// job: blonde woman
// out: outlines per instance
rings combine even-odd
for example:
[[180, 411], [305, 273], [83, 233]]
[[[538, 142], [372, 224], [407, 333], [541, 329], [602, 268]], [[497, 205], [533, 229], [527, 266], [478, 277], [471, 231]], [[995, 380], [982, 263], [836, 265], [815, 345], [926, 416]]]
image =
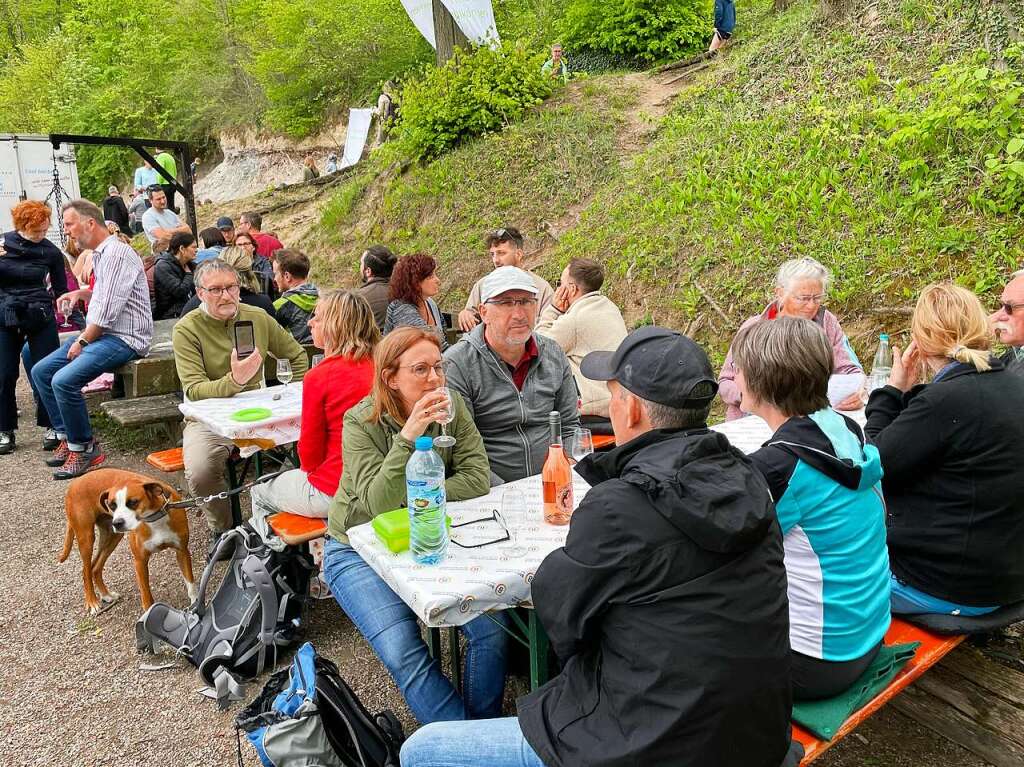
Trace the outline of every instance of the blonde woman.
[[[977, 616], [1024, 599], [1024, 474], [1020, 467], [1020, 449], [1024, 442], [1024, 379], [1005, 370], [1002, 362], [989, 354], [990, 338], [986, 315], [978, 298], [966, 289], [948, 283], [928, 286], [917, 303], [911, 324], [911, 342], [904, 352], [894, 347], [894, 363], [888, 385], [872, 393], [868, 403], [866, 433], [880, 451], [884, 472], [893, 613], [932, 613]], [[930, 384], [918, 385], [925, 370], [935, 374]]]
[[370, 392], [373, 380], [373, 351], [380, 337], [371, 309], [365, 299], [352, 291], [332, 289], [321, 296], [308, 321], [314, 345], [324, 350], [324, 360], [304, 376], [301, 428], [298, 449], [300, 468], [285, 473], [268, 483], [255, 486], [252, 491], [253, 505], [260, 504], [267, 513], [281, 510], [311, 517], [327, 518], [331, 501], [337, 490], [343, 467], [342, 446], [342, 425], [346, 412]]

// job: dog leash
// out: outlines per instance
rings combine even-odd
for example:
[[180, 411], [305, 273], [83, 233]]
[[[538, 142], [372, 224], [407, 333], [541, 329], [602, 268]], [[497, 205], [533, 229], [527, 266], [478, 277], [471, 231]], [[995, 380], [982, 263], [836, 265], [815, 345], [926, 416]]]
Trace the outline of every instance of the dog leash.
[[290, 470], [282, 469], [278, 471], [264, 475], [250, 482], [235, 488], [206, 496], [199, 496], [176, 501], [166, 498], [161, 508], [144, 517], [139, 518], [140, 522], [148, 524], [159, 520], [167, 516], [170, 510], [179, 509], [200, 508], [216, 500], [225, 500], [255, 486], [269, 481]]

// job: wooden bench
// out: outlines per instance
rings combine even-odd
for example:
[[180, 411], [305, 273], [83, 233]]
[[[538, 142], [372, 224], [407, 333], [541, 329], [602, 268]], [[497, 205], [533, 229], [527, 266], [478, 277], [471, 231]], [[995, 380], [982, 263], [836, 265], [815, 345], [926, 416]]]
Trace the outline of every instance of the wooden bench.
[[168, 473], [172, 473], [180, 471], [184, 469], [183, 456], [183, 447], [177, 447], [171, 449], [150, 453], [145, 460], [148, 464], [161, 471]]
[[279, 512], [268, 517], [267, 520], [271, 528], [277, 536], [288, 545], [300, 545], [322, 537], [326, 534], [327, 530], [326, 520], [321, 518], [312, 518], [287, 512]]
[[594, 450], [597, 451], [607, 448], [614, 447], [616, 444], [614, 435], [592, 435], [592, 441]]
[[792, 736], [804, 746], [805, 752], [801, 765], [809, 764], [819, 757], [917, 679], [965, 639], [963, 635], [943, 636], [931, 633], [894, 617], [885, 638], [885, 644], [898, 644], [910, 642], [922, 642], [914, 656], [885, 689], [848, 719], [831, 740], [820, 740], [794, 722]]
[[162, 425], [175, 442], [180, 438], [183, 417], [179, 408], [182, 399], [177, 394], [163, 394], [159, 395], [132, 399], [110, 400], [101, 404], [101, 409], [113, 420], [120, 425], [135, 427], [154, 425]]

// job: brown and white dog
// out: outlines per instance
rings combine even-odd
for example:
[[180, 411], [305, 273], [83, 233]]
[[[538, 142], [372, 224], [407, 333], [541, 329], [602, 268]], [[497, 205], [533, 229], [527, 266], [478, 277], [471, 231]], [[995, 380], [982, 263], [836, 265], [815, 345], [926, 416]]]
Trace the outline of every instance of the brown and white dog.
[[[97, 614], [119, 600], [119, 595], [108, 590], [103, 579], [103, 569], [107, 560], [127, 532], [133, 557], [144, 611], [154, 604], [149, 581], [149, 560], [154, 552], [169, 548], [176, 549], [177, 561], [186, 585], [190, 602], [194, 601], [196, 593], [189, 547], [189, 533], [186, 510], [170, 509], [160, 516], [166, 502], [180, 500], [180, 495], [168, 485], [139, 474], [117, 469], [99, 469], [75, 479], [68, 487], [65, 503], [67, 527], [63, 551], [58, 561], [65, 562], [75, 539], [83, 562], [83, 580], [86, 608], [90, 615]], [[98, 550], [93, 551], [97, 532], [99, 540]], [[143, 521], [155, 514], [154, 519]]]

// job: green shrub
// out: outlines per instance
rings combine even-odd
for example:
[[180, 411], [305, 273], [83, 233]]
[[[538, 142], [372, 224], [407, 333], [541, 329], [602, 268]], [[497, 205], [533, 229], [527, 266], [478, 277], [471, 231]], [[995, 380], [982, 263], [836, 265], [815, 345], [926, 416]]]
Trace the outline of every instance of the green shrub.
[[469, 53], [457, 48], [455, 56], [442, 67], [428, 66], [405, 84], [399, 96], [400, 112], [395, 132], [403, 148], [414, 158], [433, 158], [467, 138], [499, 130], [519, 118], [531, 107], [543, 101], [551, 92], [553, 85], [540, 72], [545, 56], [530, 52], [522, 46], [507, 43], [494, 50], [484, 46]]
[[978, 183], [968, 196], [969, 204], [993, 213], [1018, 213], [1024, 205], [1024, 58], [1024, 48], [1015, 45], [1006, 51], [1002, 68], [993, 67], [988, 53], [979, 52], [965, 60], [941, 66], [930, 80], [901, 92], [901, 105], [880, 107], [876, 114], [879, 125], [888, 133], [887, 144], [898, 164], [897, 171], [914, 196], [933, 188], [946, 192]]
[[571, 0], [566, 8], [562, 29], [565, 43], [573, 48], [583, 48], [625, 55], [649, 62], [670, 58], [677, 58], [703, 48], [709, 38], [712, 25], [712, 0]]

